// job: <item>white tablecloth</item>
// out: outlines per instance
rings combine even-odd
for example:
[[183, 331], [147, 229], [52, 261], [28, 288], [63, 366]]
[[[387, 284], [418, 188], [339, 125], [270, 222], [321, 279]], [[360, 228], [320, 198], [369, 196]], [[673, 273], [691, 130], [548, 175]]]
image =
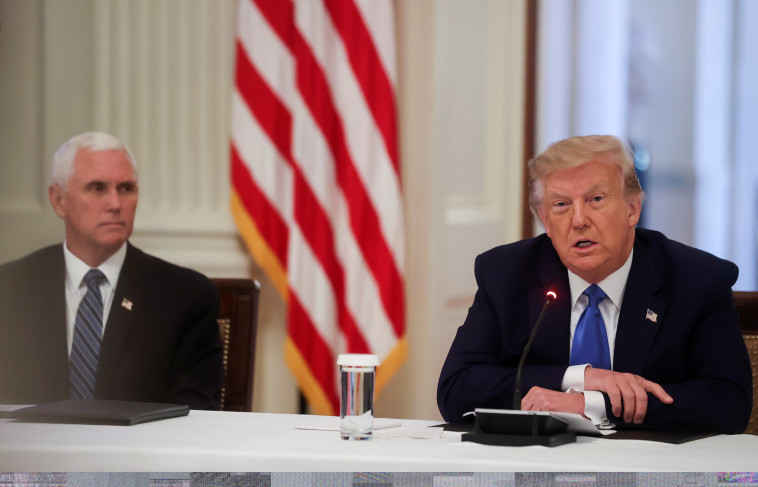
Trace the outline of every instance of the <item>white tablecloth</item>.
[[[742, 435], [709, 437], [678, 445], [657, 442], [580, 437], [576, 443], [550, 448], [538, 446], [522, 447], [500, 447], [461, 442], [459, 433], [445, 432], [437, 439], [386, 438], [376, 437], [369, 441], [353, 442], [341, 440], [337, 431], [300, 430], [295, 427], [338, 425], [338, 418], [320, 416], [193, 411], [188, 416], [132, 426], [107, 426], [24, 423], [0, 418], [0, 471], [177, 471], [255, 471], [272, 472], [295, 471], [469, 471], [758, 471], [758, 436]], [[427, 427], [437, 422], [423, 420], [393, 420], [403, 425], [393, 433]]]

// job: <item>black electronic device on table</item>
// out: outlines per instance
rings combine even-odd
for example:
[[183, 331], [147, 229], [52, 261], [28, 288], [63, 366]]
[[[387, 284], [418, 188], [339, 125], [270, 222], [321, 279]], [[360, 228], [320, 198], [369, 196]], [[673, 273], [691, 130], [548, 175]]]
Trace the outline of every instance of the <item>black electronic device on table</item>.
[[576, 433], [568, 430], [568, 422], [548, 412], [493, 409], [475, 409], [476, 418], [473, 433], [463, 433], [461, 440], [491, 445], [514, 446], [520, 446], [539, 445], [552, 447], [576, 441]]

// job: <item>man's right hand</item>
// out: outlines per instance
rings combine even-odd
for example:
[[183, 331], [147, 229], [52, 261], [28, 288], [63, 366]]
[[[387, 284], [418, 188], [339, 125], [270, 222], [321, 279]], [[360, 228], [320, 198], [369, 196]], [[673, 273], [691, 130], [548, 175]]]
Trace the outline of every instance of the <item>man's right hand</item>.
[[593, 390], [603, 392], [609, 396], [613, 413], [617, 418], [622, 416], [625, 422], [639, 424], [643, 422], [647, 409], [648, 398], [646, 393], [651, 393], [665, 404], [673, 404], [673, 398], [658, 384], [633, 374], [616, 372], [600, 368], [586, 367], [585, 372], [585, 384], [584, 389], [588, 391]]

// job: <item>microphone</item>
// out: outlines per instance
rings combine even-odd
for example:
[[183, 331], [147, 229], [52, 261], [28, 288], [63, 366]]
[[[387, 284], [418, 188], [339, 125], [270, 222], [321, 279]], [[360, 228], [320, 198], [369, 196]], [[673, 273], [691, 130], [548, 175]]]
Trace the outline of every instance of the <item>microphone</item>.
[[530, 351], [532, 344], [539, 329], [542, 323], [549, 303], [557, 298], [557, 295], [552, 289], [546, 293], [546, 300], [527, 343], [522, 353], [517, 369], [516, 379], [513, 400], [513, 410], [521, 410], [522, 390], [521, 392], [522, 382], [522, 373], [526, 358]]
[[568, 425], [567, 421], [548, 412], [526, 411], [521, 411], [521, 405], [522, 395], [521, 391], [523, 367], [536, 335], [542, 323], [549, 304], [557, 298], [557, 294], [551, 290], [546, 293], [546, 300], [544, 305], [521, 355], [516, 374], [516, 380], [514, 390], [513, 409], [494, 409], [476, 408], [474, 430], [461, 436], [460, 440], [492, 445], [515, 446], [539, 445], [552, 447], [576, 441], [576, 433], [572, 431], [567, 431]]

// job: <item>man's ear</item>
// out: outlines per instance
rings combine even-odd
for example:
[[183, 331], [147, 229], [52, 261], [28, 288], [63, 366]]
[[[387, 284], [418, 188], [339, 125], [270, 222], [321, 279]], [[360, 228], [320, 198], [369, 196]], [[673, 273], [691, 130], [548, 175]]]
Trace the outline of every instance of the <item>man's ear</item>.
[[641, 213], [641, 209], [642, 201], [640, 194], [633, 194], [626, 198], [627, 202], [628, 216], [628, 222], [630, 227], [636, 226], [639, 221]]
[[49, 186], [48, 190], [48, 194], [50, 202], [56, 214], [61, 218], [65, 218], [66, 213], [65, 210], [65, 191], [56, 184], [54, 183]]

